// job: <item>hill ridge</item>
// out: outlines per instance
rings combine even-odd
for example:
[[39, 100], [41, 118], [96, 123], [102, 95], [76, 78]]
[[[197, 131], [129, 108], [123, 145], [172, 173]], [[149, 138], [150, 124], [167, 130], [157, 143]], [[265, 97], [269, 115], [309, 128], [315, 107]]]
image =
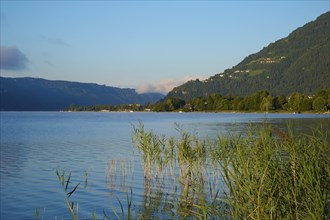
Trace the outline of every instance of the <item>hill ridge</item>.
[[0, 82], [1, 86], [0, 93], [0, 111], [57, 111], [68, 107], [72, 104], [83, 106], [102, 104], [109, 104], [114, 105], [134, 103], [139, 104], [153, 103], [164, 97], [164, 95], [157, 93], [152, 93], [138, 94], [135, 89], [127, 88], [120, 88], [92, 83], [87, 83], [59, 80], [49, 80], [40, 78], [26, 77], [15, 78], [5, 77], [0, 77]]
[[309, 22], [293, 31], [286, 37], [280, 39], [272, 43], [255, 53], [249, 55], [236, 65], [203, 81], [197, 80], [188, 82], [173, 89], [167, 96], [175, 97], [187, 100], [197, 96], [207, 97], [212, 94], [217, 93], [224, 95], [234, 95], [245, 96], [261, 90], [268, 90], [274, 95], [288, 95], [293, 92], [300, 92], [306, 94], [311, 94], [320, 89], [330, 88], [330, 12], [326, 12], [313, 21]]

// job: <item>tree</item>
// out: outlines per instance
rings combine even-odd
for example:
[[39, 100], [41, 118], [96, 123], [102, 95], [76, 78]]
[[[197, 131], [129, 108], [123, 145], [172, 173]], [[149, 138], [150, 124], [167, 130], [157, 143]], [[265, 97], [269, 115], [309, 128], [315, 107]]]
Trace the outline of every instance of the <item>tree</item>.
[[274, 108], [277, 110], [281, 110], [285, 109], [285, 105], [287, 102], [287, 100], [285, 96], [284, 95], [280, 95], [280, 96], [275, 97], [273, 101]]
[[290, 110], [300, 112], [301, 110], [302, 98], [302, 94], [296, 92], [292, 94], [291, 95], [289, 98], [288, 105], [289, 103], [289, 108]]
[[229, 100], [224, 98], [223, 98], [219, 100], [217, 100], [216, 105], [216, 109], [214, 110], [230, 110], [231, 106], [231, 104]]
[[232, 105], [232, 109], [235, 110], [242, 110], [245, 108], [243, 107], [242, 109], [238, 108], [240, 107], [239, 103], [240, 105], [240, 101], [241, 103], [243, 99], [241, 97], [237, 96], [235, 96], [231, 103]]
[[273, 99], [271, 95], [266, 96], [268, 97], [263, 97], [260, 105], [260, 110], [268, 112], [268, 111], [272, 109], [273, 106], [272, 101], [273, 103]]
[[76, 107], [75, 104], [70, 104], [69, 110], [72, 111], [76, 111]]
[[191, 103], [193, 111], [204, 111], [205, 107], [205, 100], [201, 97], [196, 97], [192, 99]]
[[175, 97], [167, 97], [165, 100], [157, 102], [154, 106], [153, 110], [156, 111], [174, 111], [180, 109], [185, 105], [185, 101]]
[[157, 112], [161, 112], [165, 111], [165, 107], [163, 103], [163, 101], [158, 101], [158, 102], [154, 104], [152, 110]]
[[307, 96], [303, 95], [301, 107], [301, 111], [307, 111], [312, 110], [312, 100]]
[[213, 110], [217, 110], [217, 103], [220, 102], [218, 101], [222, 99], [222, 96], [219, 94], [212, 94], [207, 98], [206, 103], [207, 101], [207, 109], [212, 111]]
[[244, 102], [245, 106], [245, 110], [252, 111], [258, 111], [260, 110], [260, 106], [263, 99], [269, 96], [269, 92], [265, 90], [261, 90], [261, 91], [252, 94], [252, 95], [245, 97]]
[[311, 110], [312, 104], [310, 99], [306, 96], [302, 94], [295, 92], [290, 97], [288, 102], [289, 106], [289, 109], [293, 111], [297, 111], [298, 112]]
[[313, 108], [313, 110], [318, 111], [326, 111], [327, 109], [327, 102], [324, 98], [320, 97], [316, 97], [318, 98], [315, 98], [312, 104]]

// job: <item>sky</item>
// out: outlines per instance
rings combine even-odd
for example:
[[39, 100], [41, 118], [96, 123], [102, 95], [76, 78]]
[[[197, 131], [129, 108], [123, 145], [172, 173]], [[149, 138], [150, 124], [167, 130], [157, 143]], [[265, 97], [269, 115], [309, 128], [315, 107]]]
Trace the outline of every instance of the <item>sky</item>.
[[34, 77], [52, 80], [62, 80], [93, 83], [123, 88], [134, 88], [139, 92], [167, 92], [186, 81], [198, 78], [202, 80], [214, 75], [234, 66], [251, 53], [255, 53], [271, 43], [285, 37], [294, 30], [315, 19], [322, 14], [330, 10], [330, 0], [275, 1], [129, 1], [36, 1], [0, 0], [1, 37], [0, 64], [1, 77]]

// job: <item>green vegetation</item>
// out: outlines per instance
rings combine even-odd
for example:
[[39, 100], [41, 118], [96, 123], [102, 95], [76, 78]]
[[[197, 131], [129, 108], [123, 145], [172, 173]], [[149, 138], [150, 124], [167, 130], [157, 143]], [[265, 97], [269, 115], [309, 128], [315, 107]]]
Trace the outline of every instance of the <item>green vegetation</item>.
[[230, 214], [234, 219], [242, 218], [259, 219], [322, 219], [329, 215], [329, 169], [329, 142], [324, 139], [320, 139], [313, 137], [299, 137], [297, 140], [291, 133], [285, 134], [279, 133], [278, 139], [272, 137], [275, 133], [270, 130], [265, 129], [259, 133], [258, 138], [254, 138], [250, 135], [237, 142], [233, 142], [219, 145], [218, 156], [217, 160], [223, 170], [224, 181], [229, 190], [229, 196], [226, 198], [231, 207]]
[[70, 111], [147, 111], [165, 112], [178, 111], [192, 112], [195, 111], [243, 111], [247, 112], [251, 111], [274, 112], [278, 111], [287, 112], [320, 112], [322, 113], [330, 110], [330, 89], [319, 90], [315, 95], [309, 96], [295, 92], [288, 96], [281, 95], [274, 97], [266, 90], [262, 90], [245, 97], [233, 96], [223, 96], [219, 94], [212, 94], [205, 98], [199, 96], [187, 101], [174, 97], [169, 96], [162, 100], [161, 100], [154, 104], [142, 105], [136, 104], [116, 105], [118, 106], [108, 105], [84, 106], [76, 106], [72, 104], [67, 110]]
[[[258, 129], [251, 129], [245, 136], [235, 135], [228, 137], [219, 137], [215, 140], [202, 139], [178, 129], [180, 133], [180, 137], [177, 141], [172, 138], [167, 139], [144, 130], [142, 123], [139, 128], [134, 129], [134, 142], [143, 159], [150, 151], [157, 152], [155, 157], [149, 157], [149, 164], [144, 164], [145, 178], [149, 179], [154, 176], [150, 170], [151, 168], [164, 170], [167, 166], [177, 163], [180, 170], [179, 180], [183, 188], [179, 207], [185, 207], [177, 211], [181, 218], [193, 217], [199, 219], [227, 218], [232, 219], [324, 219], [330, 217], [329, 209], [330, 189], [330, 155], [329, 130], [317, 133], [315, 130], [312, 135], [304, 135], [294, 136], [291, 129], [286, 132], [274, 129], [266, 125]], [[219, 171], [226, 188], [210, 188], [211, 198], [207, 199], [197, 196], [200, 191], [205, 192], [205, 182], [208, 165], [212, 165], [212, 169]], [[212, 191], [218, 193], [212, 198]]]
[[204, 81], [197, 80], [188, 82], [172, 90], [167, 96], [174, 97], [187, 101], [199, 96], [205, 98], [213, 94], [220, 94], [234, 96], [243, 96], [250, 95], [261, 90], [268, 90], [271, 94], [278, 95], [283, 94], [287, 96], [293, 92], [297, 92], [309, 95], [315, 93], [317, 90], [329, 88], [330, 78], [330, 55], [329, 51], [330, 45], [330, 12], [323, 14], [313, 21], [294, 31], [288, 36], [268, 45], [258, 52], [248, 56], [241, 62], [235, 66], [211, 77]]
[[327, 112], [330, 108], [330, 89], [318, 91], [315, 95], [309, 96], [296, 92], [287, 97], [283, 95], [281, 95], [274, 97], [266, 90], [262, 90], [245, 97], [233, 96], [223, 96], [219, 94], [212, 94], [205, 98], [199, 96], [187, 101], [181, 100], [177, 98], [168, 96], [166, 99], [155, 104], [152, 109], [155, 111], [224, 111], [260, 111], [264, 112], [275, 111], [300, 112], [312, 111], [315, 112]]
[[65, 109], [68, 111], [142, 111], [146, 109], [150, 108], [151, 104], [142, 105], [140, 104], [128, 104], [114, 105], [106, 104], [108, 105], [102, 104], [87, 106], [76, 106], [75, 104], [71, 104], [69, 108]]
[[[132, 219], [131, 213], [132, 205], [132, 188], [131, 190], [130, 197], [127, 192], [126, 194], [127, 206], [127, 214], [125, 215], [124, 207], [121, 201], [117, 198], [118, 201], [120, 205], [121, 210], [121, 214], [120, 216], [116, 209], [112, 208], [114, 214], [118, 220], [122, 219], [126, 219], [128, 220]], [[105, 218], [110, 219], [106, 214], [104, 211], [104, 214]]]
[[[330, 218], [330, 153], [329, 130], [312, 130], [310, 134], [294, 134], [294, 130], [289, 126], [287, 130], [276, 129], [267, 124], [253, 126], [244, 134], [230, 134], [226, 136], [220, 136], [215, 139], [201, 138], [194, 134], [190, 134], [178, 126], [179, 138], [162, 136], [146, 130], [141, 122], [137, 127], [133, 127], [133, 144], [140, 154], [144, 173], [144, 197], [143, 204], [134, 204], [134, 190], [126, 194], [126, 203], [117, 198], [120, 207], [119, 211], [112, 207], [113, 215], [118, 219], [148, 219], [152, 218], [189, 219], [324, 219]], [[76, 191], [78, 185], [69, 191], [70, 175], [66, 178], [64, 172], [55, 171], [65, 193], [66, 202], [73, 219], [75, 219], [75, 214], [73, 210], [73, 203], [69, 201], [69, 197]], [[163, 186], [170, 183], [165, 181], [165, 179], [173, 179], [172, 186]], [[176, 196], [169, 196], [167, 189], [174, 187], [171, 194]], [[104, 210], [104, 218], [110, 219]], [[154, 183], [156, 191], [152, 192]], [[95, 211], [92, 218], [96, 219]], [[36, 209], [36, 219], [39, 213]]]
[[[71, 173], [69, 173], [69, 175], [66, 180], [65, 170], [63, 169], [61, 175], [58, 169], [56, 169], [56, 174], [61, 184], [63, 190], [65, 194], [65, 200], [68, 208], [71, 214], [73, 220], [77, 220], [78, 206], [75, 214], [74, 209], [74, 202], [71, 202], [70, 200], [70, 196], [75, 192], [79, 185], [79, 183], [70, 191], [69, 192], [69, 188], [71, 181]], [[37, 214], [36, 215], [37, 217]]]

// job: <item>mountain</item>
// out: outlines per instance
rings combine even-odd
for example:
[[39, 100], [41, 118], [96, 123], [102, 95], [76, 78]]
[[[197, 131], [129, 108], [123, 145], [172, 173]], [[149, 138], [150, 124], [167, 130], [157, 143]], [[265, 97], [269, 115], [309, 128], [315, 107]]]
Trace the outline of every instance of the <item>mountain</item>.
[[194, 97], [199, 96], [206, 97], [214, 93], [219, 93], [223, 95], [233, 95], [246, 96], [261, 90], [267, 90], [274, 95], [288, 95], [294, 92], [299, 92], [305, 94], [312, 94], [321, 89], [330, 87], [330, 11], [318, 17], [315, 21], [310, 22], [294, 31], [286, 37], [268, 45], [258, 52], [248, 56], [241, 62], [235, 66], [211, 77], [203, 81], [198, 80], [188, 82], [180, 86], [173, 89], [167, 96], [188, 100]]
[[142, 104], [153, 103], [164, 97], [164, 95], [157, 93], [138, 94], [134, 89], [124, 89], [89, 83], [83, 83], [63, 81], [54, 81], [37, 78], [10, 78], [0, 77], [1, 88], [0, 86], [1, 103], [0, 110], [5, 111], [57, 111], [69, 107], [71, 103], [80, 106], [84, 106], [100, 104], [108, 104], [113, 105], [135, 103]]

